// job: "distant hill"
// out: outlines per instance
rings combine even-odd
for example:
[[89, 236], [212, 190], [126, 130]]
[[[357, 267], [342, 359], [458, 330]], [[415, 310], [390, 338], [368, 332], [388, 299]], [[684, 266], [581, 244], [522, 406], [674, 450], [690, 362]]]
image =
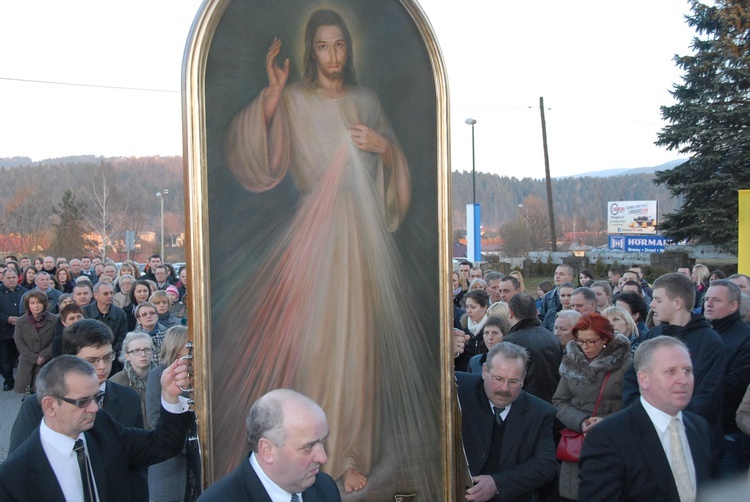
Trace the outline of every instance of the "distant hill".
[[606, 177], [626, 175], [645, 174], [654, 174], [656, 171], [669, 170], [685, 162], [688, 159], [677, 159], [657, 166], [649, 167], [629, 168], [611, 169], [599, 171], [592, 171], [569, 176], [562, 176], [556, 178], [577, 178], [589, 176], [590, 177]]
[[33, 163], [31, 157], [6, 157], [4, 158], [0, 158], [0, 168], [11, 168], [18, 167], [26, 165], [30, 165]]
[[70, 156], [50, 159], [46, 159], [38, 161], [34, 161], [29, 157], [22, 157], [0, 158], [0, 168], [11, 168], [29, 166], [54, 165], [64, 165], [88, 163], [94, 163], [100, 160], [107, 160], [103, 157], [98, 157], [94, 155], [80, 155], [78, 156]]
[[170, 195], [164, 199], [165, 212], [175, 214], [181, 221], [184, 215], [182, 158], [178, 156], [166, 157], [148, 157], [108, 158], [91, 155], [83, 155], [35, 161], [28, 157], [0, 158], [0, 220], [4, 208], [22, 190], [26, 189], [43, 199], [50, 212], [61, 202], [63, 194], [68, 189], [81, 200], [85, 200], [91, 193], [92, 175], [102, 164], [113, 173], [117, 189], [128, 194], [130, 211], [142, 213], [144, 225], [155, 227], [158, 223], [161, 200], [154, 195], [158, 191], [168, 189]]

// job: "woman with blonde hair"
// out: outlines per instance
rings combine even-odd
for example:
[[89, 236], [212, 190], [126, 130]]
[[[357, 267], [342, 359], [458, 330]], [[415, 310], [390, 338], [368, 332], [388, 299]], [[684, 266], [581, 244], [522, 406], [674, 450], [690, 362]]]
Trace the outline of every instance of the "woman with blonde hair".
[[638, 346], [640, 335], [638, 326], [628, 310], [623, 307], [617, 306], [613, 306], [606, 309], [602, 312], [602, 315], [608, 318], [616, 333], [621, 334], [630, 340], [631, 349], [633, 345]]
[[494, 303], [489, 306], [486, 312], [487, 317], [502, 317], [509, 321], [510, 311], [507, 302], [499, 301]]
[[456, 307], [463, 308], [464, 305], [463, 300], [465, 293], [468, 292], [468, 285], [465, 279], [462, 274], [455, 270], [452, 274], [452, 280], [453, 302]]
[[515, 270], [509, 273], [509, 275], [516, 278], [518, 280], [519, 284], [519, 292], [525, 293], [527, 292], [525, 287], [524, 280], [522, 273], [519, 271]]
[[694, 309], [701, 309], [702, 313], [703, 302], [703, 298], [709, 286], [710, 271], [704, 264], [696, 264], [693, 268], [691, 278], [696, 287], [696, 298], [694, 306]]
[[158, 322], [168, 328], [181, 324], [180, 320], [171, 313], [171, 303], [169, 297], [166, 292], [162, 290], [158, 290], [150, 296], [149, 301], [154, 304], [157, 310], [158, 318]]

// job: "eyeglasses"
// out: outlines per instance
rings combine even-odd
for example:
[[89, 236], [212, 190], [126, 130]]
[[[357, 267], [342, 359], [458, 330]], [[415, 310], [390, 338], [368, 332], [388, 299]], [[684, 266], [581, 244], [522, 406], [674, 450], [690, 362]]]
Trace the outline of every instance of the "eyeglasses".
[[110, 352], [110, 353], [102, 357], [98, 358], [85, 358], [85, 360], [94, 366], [96, 366], [101, 363], [105, 364], [112, 362], [115, 358], [116, 354], [114, 352]]
[[92, 397], [81, 399], [75, 400], [70, 398], [59, 396], [54, 396], [58, 399], [82, 409], [86, 408], [90, 405], [93, 400], [97, 405], [101, 405], [101, 403], [104, 397], [105, 393], [104, 391], [101, 391]]
[[521, 380], [511, 379], [507, 379], [502, 377], [490, 375], [490, 377], [494, 384], [501, 386], [507, 383], [508, 388], [515, 388], [521, 386], [523, 382]]
[[601, 341], [601, 337], [596, 339], [586, 340], [577, 339], [576, 342], [579, 346], [583, 346], [592, 347], [596, 345], [597, 343]]
[[156, 316], [157, 314], [158, 313], [151, 311], [147, 311], [149, 312], [143, 312], [139, 314], [139, 317], [145, 317]]
[[149, 356], [153, 354], [154, 350], [150, 348], [147, 348], [143, 349], [134, 349], [126, 352], [131, 355], [134, 354], [138, 356], [145, 356], [143, 355]]

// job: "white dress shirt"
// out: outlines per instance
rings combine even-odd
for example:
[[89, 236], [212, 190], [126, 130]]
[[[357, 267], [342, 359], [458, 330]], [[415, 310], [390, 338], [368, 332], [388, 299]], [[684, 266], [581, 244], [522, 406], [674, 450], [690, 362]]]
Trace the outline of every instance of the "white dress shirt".
[[[251, 466], [258, 476], [272, 502], [290, 502], [292, 494], [279, 487], [276, 483], [267, 476], [259, 464], [253, 452], [250, 456], [249, 459]], [[301, 493], [298, 493], [299, 500], [302, 502], [303, 498]]]
[[[84, 499], [82, 480], [78, 464], [77, 455], [73, 450], [75, 440], [67, 436], [50, 429], [43, 419], [40, 425], [40, 437], [43, 448], [67, 502], [78, 502]], [[86, 440], [83, 433], [79, 436], [86, 446]]]
[[[641, 395], [640, 399], [643, 406], [654, 426], [661, 443], [670, 466], [672, 465], [672, 461], [670, 453], [670, 437], [668, 429], [672, 416], [656, 408], [649, 403]], [[688, 469], [693, 486], [694, 492], [696, 488], [696, 475], [694, 463], [684, 425], [682, 412], [680, 411], [676, 416], [682, 425], [679, 429], [679, 433], [681, 438], [686, 456]]]

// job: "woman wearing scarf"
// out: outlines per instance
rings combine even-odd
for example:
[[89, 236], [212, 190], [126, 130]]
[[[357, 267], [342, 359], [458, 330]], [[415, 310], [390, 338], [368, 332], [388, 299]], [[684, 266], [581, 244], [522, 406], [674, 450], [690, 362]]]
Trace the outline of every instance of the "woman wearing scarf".
[[154, 348], [151, 338], [147, 333], [139, 333], [131, 332], [126, 335], [122, 345], [122, 351], [119, 357], [120, 362], [124, 364], [124, 369], [109, 378], [113, 382], [124, 386], [131, 387], [139, 393], [141, 400], [141, 408], [143, 417], [144, 429], [150, 429], [145, 403], [146, 393], [146, 387], [149, 371], [155, 367], [152, 357]]
[[455, 368], [456, 371], [467, 371], [469, 360], [480, 352], [479, 344], [483, 339], [483, 330], [487, 317], [486, 313], [489, 305], [489, 297], [487, 292], [483, 289], [476, 289], [466, 293], [464, 297], [467, 312], [461, 319], [461, 329], [470, 336], [464, 348], [464, 353], [454, 360]]
[[52, 343], [54, 336], [57, 316], [48, 312], [48, 296], [43, 292], [37, 290], [28, 292], [23, 299], [24, 308], [26, 313], [18, 318], [14, 333], [14, 340], [19, 352], [19, 361], [17, 371], [17, 377], [14, 389], [17, 393], [35, 392], [35, 380], [40, 368], [52, 358]]

